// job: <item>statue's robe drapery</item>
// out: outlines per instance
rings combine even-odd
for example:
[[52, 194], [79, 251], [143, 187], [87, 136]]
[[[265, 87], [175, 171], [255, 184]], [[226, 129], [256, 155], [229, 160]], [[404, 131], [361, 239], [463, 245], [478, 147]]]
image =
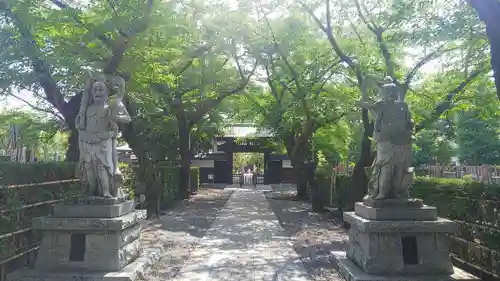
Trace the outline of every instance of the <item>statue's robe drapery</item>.
[[[109, 181], [108, 184], [110, 192], [113, 197], [118, 197], [122, 196], [120, 188], [123, 179], [118, 166], [116, 151], [116, 140], [118, 132], [118, 126], [112, 119], [112, 112], [115, 112], [111, 108], [106, 106], [103, 110], [94, 112], [88, 109], [85, 116], [86, 120], [85, 130], [79, 131], [80, 167], [80, 171], [83, 185], [89, 188], [90, 183], [88, 177], [84, 176], [87, 169], [92, 169], [93, 173], [97, 178], [98, 192], [102, 196], [102, 179], [99, 175], [99, 170], [104, 168], [107, 172]], [[91, 196], [96, 194], [88, 194]], [[123, 105], [119, 104], [118, 107]]]
[[388, 102], [382, 101], [375, 104], [372, 111], [376, 118], [374, 130], [374, 137], [376, 141], [377, 151], [373, 173], [371, 177], [368, 196], [375, 199], [381, 199], [403, 197], [408, 197], [407, 191], [412, 177], [408, 172], [408, 168], [412, 166], [412, 146], [411, 142], [412, 128], [411, 117], [407, 105], [402, 102]]

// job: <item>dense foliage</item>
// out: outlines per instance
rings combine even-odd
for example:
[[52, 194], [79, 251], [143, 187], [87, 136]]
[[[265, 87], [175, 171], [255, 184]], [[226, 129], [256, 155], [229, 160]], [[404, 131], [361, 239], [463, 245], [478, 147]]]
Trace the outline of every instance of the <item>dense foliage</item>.
[[233, 158], [233, 174], [237, 174], [237, 173], [241, 172], [242, 167], [253, 166], [255, 165], [256, 170], [253, 172], [262, 174], [264, 170], [264, 155], [261, 153], [234, 153]]
[[[4, 260], [18, 254], [31, 249], [37, 246], [40, 238], [40, 233], [35, 233], [30, 230], [33, 218], [52, 214], [52, 204], [62, 201], [72, 201], [80, 196], [81, 188], [77, 182], [60, 182], [66, 180], [74, 180], [76, 168], [75, 163], [61, 162], [53, 162], [26, 164], [3, 162], [0, 166], [0, 235], [9, 235], [14, 232], [18, 233], [0, 240], [0, 260]], [[162, 191], [159, 204], [163, 208], [171, 207], [178, 200], [177, 187], [179, 183], [179, 168], [163, 167], [159, 171], [160, 177], [157, 183]], [[133, 170], [129, 165], [120, 164], [125, 179], [124, 188], [128, 189], [132, 195], [137, 191], [137, 184]], [[193, 179], [191, 190], [196, 191], [199, 186], [199, 168], [191, 168], [191, 175]], [[11, 186], [19, 184], [36, 184], [29, 186], [19, 187]], [[5, 269], [10, 270], [10, 264], [6, 264]]]
[[[5, 155], [10, 155], [15, 153], [11, 149], [26, 147], [28, 156], [33, 156], [33, 158], [46, 161], [53, 160], [58, 156], [63, 156], [66, 151], [67, 145], [67, 137], [65, 133], [61, 131], [61, 123], [53, 119], [45, 119], [32, 113], [26, 112], [19, 112], [14, 110], [0, 113], [0, 154]], [[12, 133], [15, 129], [15, 134]]]
[[[70, 182], [57, 182], [63, 180], [74, 179], [75, 165], [70, 163], [58, 162], [39, 164], [23, 164], [4, 162], [0, 164], [0, 235], [31, 228], [32, 218], [51, 214], [52, 210], [52, 203], [58, 202], [55, 200], [71, 200], [79, 195], [80, 190], [78, 184]], [[24, 231], [12, 237], [8, 237], [0, 240], [0, 260], [3, 260], [21, 252], [36, 246], [37, 241], [40, 237], [34, 235], [33, 231]], [[10, 185], [23, 184], [44, 183], [45, 182], [55, 182], [48, 185], [40, 185], [6, 188]]]
[[[412, 197], [423, 199], [425, 204], [437, 207], [439, 217], [453, 220], [457, 223], [458, 229], [457, 233], [451, 237], [451, 252], [460, 259], [476, 266], [475, 268], [465, 264], [466, 268], [479, 276], [488, 272], [495, 274], [500, 272], [496, 265], [497, 259], [497, 253], [500, 249], [500, 230], [498, 226], [500, 222], [500, 217], [496, 210], [500, 201], [500, 186], [484, 184], [476, 181], [460, 179], [447, 179], [420, 177], [416, 177], [412, 184], [410, 191]], [[321, 184], [321, 188], [325, 198], [330, 198], [331, 204], [343, 211], [347, 206], [347, 190], [349, 186], [349, 176], [337, 174], [334, 185], [330, 184], [332, 175], [321, 169], [317, 176]]]
[[[351, 205], [365, 193], [367, 180], [364, 170], [373, 160], [372, 136], [373, 123], [368, 111], [356, 109], [354, 103], [361, 98], [378, 99], [377, 91], [368, 81], [380, 82], [387, 75], [394, 79], [412, 110], [415, 123], [415, 156], [417, 164], [448, 163], [453, 155], [468, 163], [495, 163], [498, 159], [496, 136], [499, 118], [496, 113], [495, 82], [490, 77], [498, 78], [497, 26], [488, 12], [495, 9], [497, 0], [416, 1], [360, 0], [350, 1], [316, 0], [249, 2], [245, 1], [181, 1], [127, 0], [116, 3], [112, 1], [10, 0], [0, 2], [0, 18], [2, 95], [15, 96], [32, 108], [56, 120], [64, 121], [69, 138], [66, 160], [75, 161], [78, 155], [76, 130], [74, 124], [84, 82], [91, 74], [122, 75], [127, 81], [127, 96], [125, 103], [134, 122], [122, 127], [123, 137], [138, 158], [137, 180], [146, 188], [149, 214], [156, 212], [160, 185], [154, 184], [160, 164], [167, 159], [171, 166], [180, 164], [178, 198], [187, 198], [190, 187], [190, 161], [194, 154], [206, 153], [210, 148], [213, 137], [220, 134], [225, 123], [247, 121], [270, 130], [292, 161], [297, 179], [299, 197], [307, 198], [310, 185], [315, 199], [320, 198], [313, 170], [324, 162], [332, 164], [349, 159], [355, 161], [353, 182], [347, 198]], [[474, 142], [473, 137], [479, 130], [487, 135], [481, 142]], [[36, 103], [21, 95], [30, 92]], [[486, 153], [485, 146], [496, 153]]]
[[[322, 204], [334, 203], [348, 210], [365, 194], [367, 183], [364, 167], [372, 165], [374, 149], [372, 145], [373, 119], [369, 112], [354, 107], [359, 99], [377, 100], [379, 96], [376, 87], [385, 76], [390, 76], [400, 88], [403, 98], [410, 106], [415, 125], [414, 165], [450, 164], [452, 156], [467, 164], [499, 164], [500, 156], [498, 100], [500, 92], [500, 0], [361, 0], [231, 1], [215, 0], [161, 1], [157, 0], [89, 1], [49, 0], [2, 0], [0, 6], [0, 95], [16, 98], [44, 117], [36, 118], [29, 114], [7, 113], [0, 116], [0, 150], [6, 150], [10, 123], [20, 124], [24, 131], [16, 142], [31, 149], [42, 158], [66, 147], [66, 161], [75, 162], [78, 157], [78, 132], [75, 127], [75, 117], [79, 108], [84, 82], [97, 73], [120, 75], [127, 80], [127, 96], [124, 101], [133, 122], [123, 126], [120, 142], [126, 142], [137, 157], [137, 166], [132, 170], [125, 167], [126, 183], [137, 193], [145, 193], [148, 216], [157, 215], [160, 208], [189, 196], [199, 186], [199, 170], [189, 167], [193, 155], [209, 153], [214, 137], [223, 134], [222, 126], [235, 121], [251, 122], [274, 133], [277, 151], [286, 153], [291, 158], [299, 198], [313, 197], [313, 211], [323, 211]], [[431, 181], [418, 178], [413, 187], [413, 193], [439, 206], [443, 215], [476, 224], [497, 220], [482, 211], [491, 211], [486, 201], [496, 201], [496, 187], [487, 187], [468, 182]], [[73, 164], [52, 169], [24, 167], [16, 173], [0, 166], [4, 182], [45, 180], [73, 174]], [[347, 160], [355, 163], [352, 178], [334, 175], [332, 166]], [[21, 204], [29, 195], [10, 201], [3, 197], [2, 205]], [[464, 230], [461, 238], [471, 239], [477, 232]], [[335, 187], [335, 193], [325, 196], [323, 186]], [[473, 240], [490, 244], [490, 236]], [[473, 196], [474, 200], [457, 200], [461, 196]], [[468, 221], [466, 214], [471, 213], [474, 221]]]

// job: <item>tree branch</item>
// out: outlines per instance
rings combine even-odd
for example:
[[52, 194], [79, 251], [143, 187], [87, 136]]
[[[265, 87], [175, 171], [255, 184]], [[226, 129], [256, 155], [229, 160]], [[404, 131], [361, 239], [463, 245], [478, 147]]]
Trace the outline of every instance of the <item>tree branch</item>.
[[7, 94], [10, 96], [11, 96], [24, 103], [33, 109], [37, 111], [48, 113], [56, 117], [57, 119], [62, 120], [64, 119], [60, 116], [60, 115], [53, 111], [52, 110], [40, 107], [32, 103], [25, 99], [24, 99], [17, 95], [12, 93]]
[[[264, 68], [266, 72], [267, 78], [267, 83], [269, 86], [271, 90], [271, 93], [275, 99], [279, 107], [280, 109], [281, 107], [281, 98], [278, 96], [278, 92], [275, 85], [274, 85], [272, 77], [271, 79], [271, 74], [267, 65], [265, 65]], [[272, 61], [272, 58], [271, 59]]]
[[70, 11], [73, 19], [77, 24], [85, 28], [86, 29], [104, 43], [106, 46], [111, 47], [113, 46], [113, 40], [104, 34], [97, 33], [93, 28], [89, 26], [79, 19], [78, 15], [77, 14], [74, 10], [74, 8], [72, 8], [65, 4], [60, 0], [51, 0], [51, 2], [61, 9]]
[[457, 49], [457, 47], [445, 49], [441, 49], [447, 44], [445, 43], [432, 52], [423, 57], [419, 62], [415, 64], [413, 68], [408, 72], [406, 76], [405, 81], [401, 87], [403, 98], [402, 98], [404, 101], [404, 97], [409, 89], [411, 83], [414, 77], [418, 71], [419, 69], [432, 60], [447, 52]]
[[131, 28], [129, 33], [128, 34], [127, 38], [134, 36], [135, 36], [139, 33], [143, 32], [148, 28], [152, 11], [153, 5], [153, 0], [147, 0], [146, 5], [146, 10], [145, 8], [144, 16], [141, 21], [139, 21], [136, 25]]
[[[209, 49], [211, 47], [209, 46], [203, 45], [195, 50], [194, 53], [188, 60], [179, 70], [173, 74], [178, 77], [180, 76], [188, 70], [193, 64], [195, 59], [203, 55], [205, 51]], [[171, 90], [172, 90], [168, 85], [162, 84], [153, 84], [152, 87], [153, 88], [157, 91], [161, 93], [165, 93]], [[188, 92], [193, 89], [188, 89], [190, 90], [185, 92], [187, 93]]]
[[[118, 30], [121, 37], [114, 40], [110, 38], [104, 34], [96, 32], [92, 27], [90, 27], [80, 20], [73, 8], [70, 7], [59, 0], [52, 0], [50, 1], [59, 7], [59, 8], [67, 10], [71, 12], [73, 20], [79, 25], [87, 29], [91, 33], [95, 36], [108, 47], [111, 48], [112, 55], [108, 60], [103, 69], [104, 74], [114, 74], [118, 66], [122, 59], [125, 52], [128, 47], [128, 41], [127, 39], [138, 32], [146, 29], [148, 25], [144, 25], [145, 21], [141, 21], [140, 26], [136, 33], [132, 33], [128, 34], [123, 32], [122, 30]], [[150, 16], [146, 12], [145, 18]]]
[[361, 69], [357, 63], [350, 57], [345, 54], [340, 47], [333, 34], [333, 29], [331, 23], [330, 0], [325, 0], [326, 5], [327, 25], [323, 25], [321, 21], [307, 5], [302, 2], [299, 2], [300, 4], [313, 19], [320, 28], [327, 36], [328, 40], [338, 57], [345, 63], [354, 71], [355, 71], [356, 77], [358, 81], [358, 88], [363, 84], [363, 74]]
[[[362, 71], [359, 65], [350, 57], [345, 54], [341, 49], [333, 34], [333, 29], [331, 23], [330, 0], [325, 0], [326, 4], [327, 26], [324, 26], [320, 20], [309, 7], [302, 2], [299, 2], [302, 6], [313, 19], [316, 23], [323, 31], [327, 36], [328, 40], [338, 57], [351, 68], [355, 73], [357, 81], [357, 86], [361, 91], [364, 80], [364, 76]], [[363, 125], [365, 132], [370, 132], [371, 128], [367, 109], [361, 109], [362, 115]]]
[[47, 101], [55, 107], [61, 114], [65, 114], [63, 108], [66, 102], [65, 101], [63, 95], [56, 82], [53, 78], [48, 63], [43, 58], [40, 49], [27, 25], [19, 19], [19, 17], [8, 7], [6, 3], [0, 2], [0, 10], [4, 11], [7, 17], [10, 18], [18, 30], [21, 36], [24, 47], [29, 50], [24, 54], [30, 58], [33, 69], [38, 81], [44, 90]]
[[295, 69], [290, 63], [284, 53], [281, 49], [279, 45], [278, 41], [272, 28], [267, 17], [265, 16], [264, 18], [267, 26], [271, 34], [274, 46], [280, 55], [290, 72], [292, 76], [292, 78], [296, 86], [298, 91], [301, 92], [302, 87], [300, 83], [299, 76]]
[[456, 87], [450, 91], [445, 100], [436, 106], [436, 107], [431, 115], [431, 117], [426, 120], [422, 121], [419, 125], [415, 127], [415, 133], [417, 133], [423, 129], [428, 125], [432, 123], [438, 119], [441, 115], [453, 107], [451, 103], [454, 97], [458, 94], [465, 90], [465, 88], [469, 85], [480, 75], [486, 72], [488, 68], [480, 68], [472, 73], [463, 81]]
[[486, 27], [486, 33], [490, 43], [491, 64], [493, 71], [493, 76], [494, 76], [498, 99], [500, 99], [500, 19], [498, 15], [500, 14], [500, 2], [496, 0], [468, 0], [469, 4], [475, 9], [480, 19], [485, 23]]
[[[191, 129], [204, 115], [210, 111], [221, 102], [226, 98], [234, 94], [236, 94], [244, 90], [247, 86], [251, 78], [255, 72], [258, 64], [256, 61], [250, 73], [245, 77], [243, 76], [238, 86], [232, 89], [223, 90], [219, 91], [219, 96], [214, 99], [207, 99], [201, 102], [200, 107], [192, 114], [188, 115], [188, 128]], [[244, 75], [244, 73], [240, 73], [240, 75]]]
[[115, 5], [112, 0], [107, 0], [107, 1], [111, 8], [116, 18], [117, 16], [118, 18], [118, 13], [115, 7]]
[[376, 26], [374, 22], [371, 22], [367, 20], [362, 11], [361, 8], [359, 1], [360, 0], [355, 0], [355, 3], [358, 14], [362, 20], [369, 30], [376, 34], [380, 32], [379, 27]]
[[360, 17], [367, 27], [371, 31], [375, 34], [381, 51], [385, 62], [387, 75], [393, 78], [393, 80], [397, 82], [395, 75], [394, 65], [392, 60], [392, 56], [388, 49], [387, 45], [383, 37], [384, 28], [377, 25], [372, 21], [368, 21], [366, 17], [365, 17], [363, 13], [360, 5], [359, 0], [355, 0], [356, 8]]

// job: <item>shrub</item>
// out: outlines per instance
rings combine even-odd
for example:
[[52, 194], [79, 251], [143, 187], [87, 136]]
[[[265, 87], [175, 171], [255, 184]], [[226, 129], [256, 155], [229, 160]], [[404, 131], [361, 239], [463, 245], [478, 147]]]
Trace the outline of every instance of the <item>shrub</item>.
[[119, 168], [123, 176], [123, 183], [122, 188], [127, 190], [131, 199], [134, 199], [137, 192], [137, 183], [134, 169], [128, 164], [126, 163], [119, 163]]
[[77, 165], [75, 163], [63, 162], [32, 163], [24, 163], [2, 162], [0, 165], [0, 184], [4, 185], [17, 184], [23, 184], [41, 182], [52, 181], [76, 178], [75, 174]]
[[199, 167], [191, 167], [190, 172], [190, 191], [192, 192], [196, 192], [198, 189], [200, 185], [200, 171]]
[[[5, 186], [19, 184], [28, 184], [48, 182], [75, 179], [76, 164], [64, 162], [42, 163], [19, 163], [5, 162], [0, 164], [0, 185]], [[2, 209], [17, 208], [23, 205], [33, 204], [41, 201], [58, 200], [68, 200], [77, 197], [81, 192], [80, 185], [77, 183], [56, 183], [38, 186], [20, 187], [4, 189], [0, 189], [0, 203]]]
[[319, 169], [316, 174], [318, 185], [323, 198], [326, 198], [324, 203], [328, 205], [332, 202], [334, 206], [338, 207], [341, 211], [345, 207], [346, 201], [346, 195], [347, 187], [350, 182], [350, 177], [347, 175], [336, 175], [335, 184], [332, 191], [330, 190], [331, 182], [331, 172], [328, 171], [328, 169]]
[[436, 206], [438, 210], [439, 215], [447, 218], [483, 224], [489, 224], [498, 225], [500, 218], [496, 210], [496, 206], [500, 200], [500, 186], [481, 183], [481, 182], [456, 179], [426, 178], [417, 177], [413, 182], [410, 190], [412, 197], [421, 198], [426, 204]]
[[[24, 163], [2, 162], [0, 165], [0, 194], [0, 234], [10, 233], [17, 230], [31, 228], [32, 218], [42, 216], [49, 215], [52, 211], [52, 202], [59, 200], [68, 200], [73, 199], [82, 193], [78, 183], [55, 183], [44, 185], [6, 188], [6, 186], [18, 184], [30, 184], [75, 179], [76, 164], [64, 162], [42, 163]], [[31, 247], [27, 241], [31, 241], [36, 242], [38, 237], [32, 237], [30, 231], [21, 235], [17, 235], [10, 238], [0, 240], [0, 261], [17, 253], [21, 250]], [[41, 205], [29, 206], [36, 203], [46, 203]]]
[[[476, 269], [483, 268], [498, 275], [499, 271], [496, 266], [498, 262], [496, 253], [490, 250], [500, 251], [500, 230], [498, 226], [500, 222], [500, 216], [498, 209], [500, 202], [500, 186], [487, 184], [470, 180], [437, 178], [417, 177], [413, 180], [410, 190], [411, 197], [424, 199], [424, 204], [437, 207], [438, 215], [456, 221], [458, 226], [458, 231], [451, 240], [451, 250], [455, 256], [475, 266], [464, 268], [468, 270], [473, 270], [473, 274], [483, 274]], [[342, 208], [345, 197], [345, 191], [349, 184], [349, 177], [342, 177], [342, 179], [337, 178], [337, 193], [333, 195], [337, 200], [338, 207]]]
[[491, 250], [500, 251], [500, 231], [498, 227], [500, 220], [498, 209], [500, 202], [500, 186], [481, 183], [477, 181], [458, 179], [424, 178], [418, 177], [413, 182], [410, 190], [412, 197], [421, 198], [426, 204], [437, 207], [439, 216], [454, 220], [457, 224], [457, 233], [451, 238], [451, 251], [462, 260], [474, 265], [465, 267], [466, 270], [471, 270], [475, 274], [480, 276], [484, 273], [479, 268], [498, 274], [500, 273], [498, 265], [498, 254]]
[[[151, 185], [156, 185], [160, 193], [160, 199], [159, 197], [160, 208], [164, 209], [169, 207], [179, 198], [177, 186], [179, 184], [180, 168], [173, 166], [167, 162], [161, 162], [155, 166], [156, 171], [155, 182], [151, 183], [146, 187], [146, 183], [141, 183], [138, 179], [137, 174], [139, 167], [134, 165], [120, 164], [120, 169], [124, 177], [124, 183], [123, 187], [129, 189], [130, 194], [145, 194], [146, 192], [145, 188], [155, 188]], [[193, 176], [193, 170], [190, 176]]]
[[160, 207], [163, 208], [167, 208], [171, 206], [178, 198], [178, 189], [180, 173], [180, 168], [176, 167], [159, 167], [160, 176], [159, 178], [160, 182], [157, 184], [160, 184], [162, 188]]
[[351, 183], [351, 179], [349, 175], [341, 174], [342, 175], [337, 175], [335, 188], [336, 192], [332, 194], [333, 196], [333, 203], [341, 210], [345, 209], [345, 207], [347, 203], [347, 193], [348, 187]]

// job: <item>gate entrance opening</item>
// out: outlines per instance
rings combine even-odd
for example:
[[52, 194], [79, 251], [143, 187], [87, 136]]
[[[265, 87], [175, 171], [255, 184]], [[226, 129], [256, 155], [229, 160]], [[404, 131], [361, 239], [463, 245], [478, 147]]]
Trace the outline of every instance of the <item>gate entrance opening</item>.
[[[234, 181], [241, 180], [239, 174], [236, 179], [235, 172], [242, 168], [239, 158], [243, 155], [258, 155], [258, 167], [256, 166], [258, 176], [256, 180], [258, 184], [266, 184], [289, 183], [294, 182], [291, 171], [290, 161], [287, 156], [280, 153], [281, 149], [280, 145], [275, 142], [271, 134], [265, 130], [260, 129], [250, 124], [234, 124], [225, 128], [224, 135], [215, 139], [213, 149], [210, 153], [193, 161], [193, 165], [199, 162], [200, 172], [200, 181], [203, 183], [220, 183], [227, 184], [238, 183]], [[252, 165], [253, 163], [242, 163]]]
[[247, 186], [249, 185], [264, 184], [264, 153], [233, 153], [233, 184], [238, 184]]

